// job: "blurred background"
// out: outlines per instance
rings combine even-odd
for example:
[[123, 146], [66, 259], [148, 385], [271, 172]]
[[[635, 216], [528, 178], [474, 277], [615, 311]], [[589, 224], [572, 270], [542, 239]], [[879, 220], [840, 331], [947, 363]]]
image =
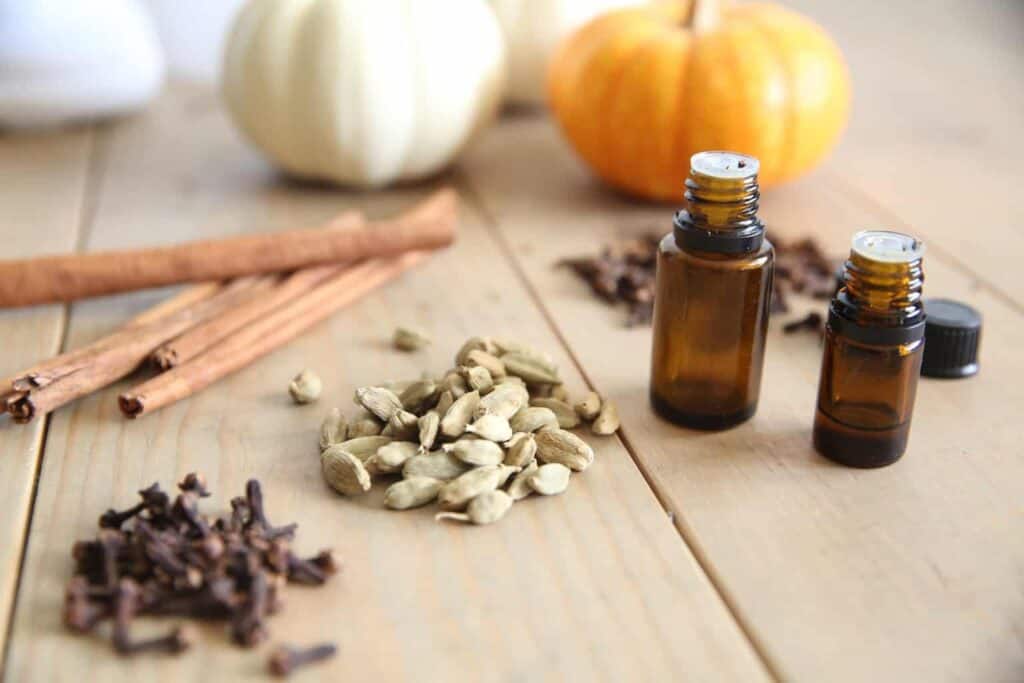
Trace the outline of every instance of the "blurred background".
[[[797, 178], [824, 162], [852, 183], [900, 190], [881, 199], [915, 221], [933, 221], [954, 208], [937, 196], [956, 193], [960, 178], [984, 175], [983, 198], [1011, 197], [1021, 176], [1024, 112], [1024, 1], [778, 0], [759, 20], [767, 34], [748, 37], [739, 13], [752, 11], [746, 2], [656, 2], [658, 15], [612, 21], [600, 31], [587, 23], [622, 8], [649, 5], [639, 0], [440, 0], [433, 2], [350, 0], [131, 0], [0, 0], [0, 128], [9, 135], [142, 112], [171, 80], [184, 79], [219, 86], [236, 127], [273, 163], [291, 174], [361, 187], [376, 187], [436, 173], [455, 162], [466, 144], [488, 127], [502, 109], [557, 118], [567, 143], [608, 184], [646, 201], [678, 201], [688, 153], [702, 147], [721, 146], [761, 156], [765, 186]], [[614, 55], [630, 38], [655, 31], [660, 42], [651, 57], [616, 56], [615, 78], [629, 83], [613, 94], [610, 74], [594, 65], [595, 55]], [[987, 208], [972, 206], [974, 220], [1005, 221], [1010, 207]], [[659, 157], [639, 173], [623, 155]], [[707, 76], [681, 85], [671, 75], [688, 70]], [[308, 132], [282, 130], [299, 118]], [[666, 152], [645, 152], [653, 137]], [[678, 99], [678, 106], [662, 107], [667, 96]], [[728, 46], [709, 47], [722, 34]], [[329, 160], [315, 150], [332, 149]]]

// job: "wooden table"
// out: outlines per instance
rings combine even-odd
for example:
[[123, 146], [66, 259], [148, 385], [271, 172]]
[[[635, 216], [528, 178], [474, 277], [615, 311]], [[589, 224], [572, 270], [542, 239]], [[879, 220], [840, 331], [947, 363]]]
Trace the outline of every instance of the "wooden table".
[[[651, 228], [667, 230], [671, 210], [621, 199], [592, 180], [543, 116], [512, 116], [490, 130], [450, 176], [467, 203], [457, 246], [252, 367], [188, 401], [136, 422], [121, 419], [111, 389], [28, 426], [0, 424], [0, 632], [9, 680], [234, 680], [264, 671], [266, 653], [232, 648], [221, 628], [208, 627], [197, 649], [184, 658], [119, 660], [104, 641], [68, 635], [59, 624], [71, 542], [94, 533], [95, 518], [110, 505], [127, 506], [139, 487], [157, 480], [168, 486], [189, 470], [203, 471], [215, 492], [208, 509], [221, 511], [252, 475], [264, 480], [274, 520], [300, 522], [300, 550], [336, 547], [346, 571], [321, 590], [291, 589], [286, 611], [270, 623], [274, 641], [338, 640], [342, 655], [305, 677], [352, 681], [699, 680], [1024, 680], [1024, 469], [1020, 426], [1024, 395], [1024, 291], [1019, 280], [1024, 94], [1021, 6], [1013, 3], [800, 3], [835, 32], [852, 66], [856, 96], [850, 131], [831, 161], [801, 182], [767, 193], [762, 210], [773, 234], [789, 238], [813, 233], [838, 254], [859, 227], [884, 226], [912, 231], [928, 241], [926, 293], [966, 299], [986, 316], [981, 375], [967, 381], [921, 381], [911, 448], [900, 464], [874, 472], [835, 467], [814, 454], [808, 442], [821, 349], [815, 337], [771, 332], [761, 408], [755, 420], [725, 433], [705, 434], [674, 428], [654, 418], [646, 402], [649, 331], [622, 327], [623, 313], [596, 302], [555, 260], [595, 251], [607, 239]], [[622, 437], [597, 440], [597, 463], [560, 498], [526, 501], [499, 525], [481, 529], [434, 524], [428, 510], [399, 514], [381, 510], [380, 495], [343, 500], [322, 485], [314, 443], [316, 426], [327, 406], [348, 405], [355, 386], [447, 368], [457, 344], [474, 333], [515, 336], [552, 350], [576, 395], [589, 385], [617, 400], [623, 416]], [[426, 186], [363, 195], [287, 183], [274, 173], [232, 130], [212, 92], [178, 84], [142, 117], [45, 135], [0, 138], [0, 231], [5, 256], [152, 244], [314, 223], [349, 206], [387, 215], [426, 193]], [[0, 376], [100, 335], [165, 295], [163, 291], [0, 314]], [[317, 368], [327, 382], [320, 404], [291, 406], [283, 388], [300, 367]], [[397, 324], [423, 327], [436, 337], [429, 351], [398, 355], [385, 342]]]

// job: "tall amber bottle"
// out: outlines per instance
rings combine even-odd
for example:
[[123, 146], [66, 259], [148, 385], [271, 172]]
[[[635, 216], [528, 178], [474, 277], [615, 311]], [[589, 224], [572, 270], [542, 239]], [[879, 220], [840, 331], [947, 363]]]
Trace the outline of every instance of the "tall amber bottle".
[[829, 312], [814, 429], [814, 445], [821, 454], [841, 464], [863, 468], [880, 467], [898, 460], [906, 449], [924, 348], [925, 314], [922, 305], [922, 243], [912, 237], [889, 231], [863, 231], [854, 235], [850, 256], [845, 265], [845, 284], [832, 301]]
[[756, 412], [760, 387], [774, 265], [774, 250], [765, 237], [765, 227], [757, 216], [759, 193], [757, 181], [758, 160], [737, 153], [712, 151], [693, 155], [685, 194], [687, 208], [676, 213], [673, 231], [661, 241], [658, 256], [650, 395], [654, 410], [672, 422], [696, 429], [723, 429], [744, 422]]

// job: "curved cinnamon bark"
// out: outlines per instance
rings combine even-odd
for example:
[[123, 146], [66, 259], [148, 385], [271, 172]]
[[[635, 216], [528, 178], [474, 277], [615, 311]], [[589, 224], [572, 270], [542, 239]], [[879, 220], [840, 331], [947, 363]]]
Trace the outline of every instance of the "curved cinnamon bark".
[[240, 369], [283, 345], [343, 307], [366, 295], [371, 290], [395, 278], [424, 259], [425, 252], [411, 252], [395, 258], [371, 260], [346, 269], [289, 304], [242, 328], [199, 356], [120, 395], [118, 399], [122, 412], [129, 418], [139, 417], [194, 394], [218, 380]]
[[20, 260], [0, 261], [0, 307], [16, 307], [75, 299], [186, 282], [220, 280], [254, 274], [291, 271], [318, 265], [332, 264], [393, 255], [414, 250], [429, 250], [447, 246], [453, 241], [458, 198], [452, 189], [444, 189], [435, 193], [411, 212], [397, 219], [354, 226], [333, 221], [319, 228], [209, 240], [158, 248], [65, 255]]
[[151, 354], [150, 359], [160, 370], [168, 370], [194, 358], [232, 333], [306, 293], [321, 282], [343, 271], [344, 266], [318, 266], [297, 271], [285, 279], [265, 296], [256, 297], [222, 315], [195, 326], [176, 338], [166, 343]]

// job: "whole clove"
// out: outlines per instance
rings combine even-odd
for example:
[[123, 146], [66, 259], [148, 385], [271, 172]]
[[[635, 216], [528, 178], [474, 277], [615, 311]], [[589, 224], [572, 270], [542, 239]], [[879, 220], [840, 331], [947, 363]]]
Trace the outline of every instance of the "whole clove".
[[604, 247], [597, 257], [585, 257], [564, 259], [559, 264], [568, 267], [587, 282], [595, 295], [610, 303], [625, 303], [627, 308], [627, 326], [649, 325], [653, 316], [654, 280], [657, 257], [657, 248], [661, 236], [649, 231], [637, 237], [620, 240]]
[[808, 330], [820, 333], [823, 331], [823, 316], [817, 312], [810, 312], [803, 318], [792, 321], [784, 325], [783, 332], [787, 334], [791, 334], [803, 330]]
[[183, 492], [192, 492], [202, 499], [211, 495], [207, 488], [205, 477], [197, 473], [193, 472], [187, 474], [183, 480], [178, 483], [178, 488]]
[[268, 667], [271, 673], [277, 676], [284, 677], [288, 676], [298, 668], [333, 657], [337, 651], [337, 646], [329, 642], [303, 649], [287, 646], [278, 647], [271, 655], [268, 663]]
[[[626, 326], [649, 325], [652, 319], [657, 252], [660, 235], [647, 232], [635, 237], [620, 240], [605, 246], [597, 256], [564, 259], [558, 264], [570, 268], [589, 285], [595, 295], [612, 304], [625, 303], [627, 310]], [[838, 260], [828, 257], [817, 241], [810, 237], [790, 242], [772, 236], [776, 257], [775, 274], [770, 308], [772, 313], [786, 313], [790, 311], [789, 296], [795, 294], [826, 301], [832, 298], [836, 288], [835, 274]]]
[[329, 549], [309, 558], [300, 558], [290, 550], [297, 527], [294, 523], [275, 528], [266, 517], [261, 486], [257, 479], [247, 482], [245, 496], [232, 499], [230, 515], [213, 520], [199, 512], [199, 500], [210, 495], [203, 477], [192, 472], [177, 485], [181, 492], [173, 499], [156, 484], [139, 491], [141, 502], [122, 511], [108, 510], [99, 519], [97, 538], [73, 544], [74, 573], [65, 590], [64, 623], [74, 633], [93, 633], [103, 621], [113, 621], [112, 643], [118, 654], [133, 655], [145, 652], [182, 653], [195, 641], [195, 631], [186, 623], [159, 637], [138, 641], [131, 637], [132, 624], [138, 616], [167, 616], [228, 621], [233, 641], [248, 648], [268, 638], [267, 617], [281, 610], [283, 586], [287, 583], [321, 585], [338, 570], [337, 562]]

